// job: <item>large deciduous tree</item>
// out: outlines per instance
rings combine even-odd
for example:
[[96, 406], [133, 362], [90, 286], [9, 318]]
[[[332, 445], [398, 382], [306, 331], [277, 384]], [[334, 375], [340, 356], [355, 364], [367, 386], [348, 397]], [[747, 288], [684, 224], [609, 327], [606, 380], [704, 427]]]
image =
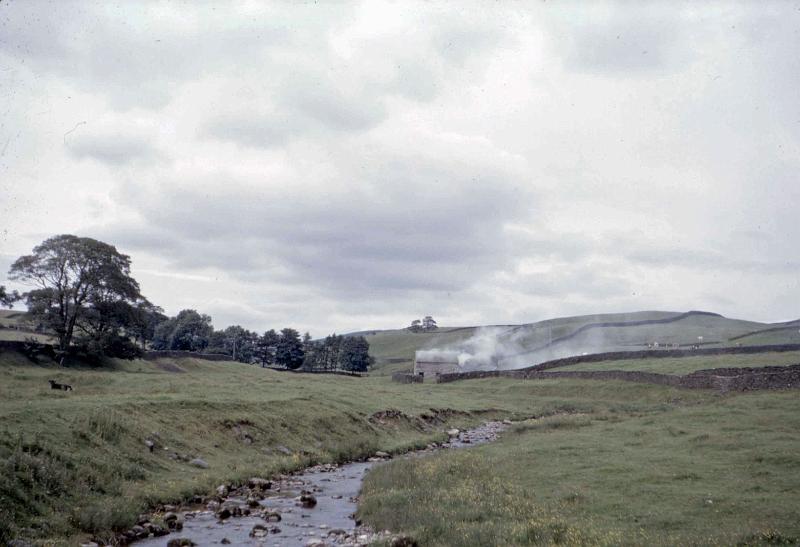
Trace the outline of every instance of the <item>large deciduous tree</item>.
[[56, 336], [59, 350], [63, 355], [69, 351], [77, 329], [95, 341], [115, 336], [119, 339], [126, 322], [125, 317], [130, 308], [143, 301], [138, 284], [130, 275], [130, 257], [118, 252], [114, 246], [91, 238], [71, 235], [59, 235], [48, 239], [34, 248], [32, 254], [20, 257], [11, 266], [9, 277], [34, 288], [22, 295], [33, 317]]
[[256, 354], [257, 359], [259, 359], [263, 367], [275, 364], [278, 343], [280, 340], [280, 336], [274, 329], [270, 329], [263, 334], [257, 341]]
[[208, 346], [214, 331], [211, 322], [211, 317], [205, 314], [201, 314], [192, 309], [186, 309], [179, 312], [177, 316], [161, 322], [155, 327], [152, 346], [156, 350], [167, 350], [202, 351]]
[[290, 328], [283, 328], [281, 332], [276, 348], [276, 363], [290, 369], [298, 369], [303, 363], [304, 359], [303, 344], [297, 331]]

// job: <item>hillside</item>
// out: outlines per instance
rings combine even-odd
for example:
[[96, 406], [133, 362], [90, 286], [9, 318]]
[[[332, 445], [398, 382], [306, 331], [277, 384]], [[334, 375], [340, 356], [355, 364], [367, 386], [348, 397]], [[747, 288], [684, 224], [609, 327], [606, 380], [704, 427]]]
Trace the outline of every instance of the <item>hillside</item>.
[[[590, 315], [556, 318], [528, 324], [486, 327], [495, 329], [499, 343], [507, 350], [503, 365], [510, 368], [529, 366], [547, 360], [577, 354], [641, 349], [657, 342], [659, 347], [676, 344], [682, 347], [697, 345], [716, 347], [792, 343], [800, 342], [800, 321], [773, 324], [728, 318], [708, 312], [639, 311], [641, 312]], [[370, 343], [371, 353], [376, 359], [376, 372], [382, 374], [411, 369], [415, 350], [456, 348], [475, 334], [480, 327], [442, 327], [433, 332], [412, 333], [406, 329], [362, 332]]]

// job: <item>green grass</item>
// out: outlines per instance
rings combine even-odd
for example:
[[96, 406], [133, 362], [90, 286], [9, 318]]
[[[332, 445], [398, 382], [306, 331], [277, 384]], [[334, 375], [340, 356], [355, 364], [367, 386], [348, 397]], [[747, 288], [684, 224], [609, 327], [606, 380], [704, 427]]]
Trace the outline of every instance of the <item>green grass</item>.
[[365, 482], [359, 516], [374, 527], [405, 531], [425, 545], [525, 545], [540, 544], [669, 545], [796, 544], [800, 539], [800, 507], [795, 496], [800, 489], [800, 400], [795, 392], [765, 392], [650, 407], [633, 392], [625, 408], [576, 408], [581, 414], [558, 416], [522, 423], [497, 443], [465, 451], [443, 453], [423, 460], [399, 461], [372, 470]]
[[[518, 427], [518, 431], [495, 446], [393, 464], [371, 472], [360, 513], [377, 527], [413, 533], [429, 544], [518, 544], [575, 540], [593, 543], [723, 542], [770, 529], [795, 538], [797, 513], [788, 495], [798, 491], [798, 399], [795, 392], [730, 395], [634, 383], [569, 379], [524, 382], [502, 378], [446, 384], [395, 384], [383, 375], [363, 378], [283, 373], [235, 363], [182, 359], [115, 361], [103, 370], [34, 365], [18, 353], [0, 352], [0, 539], [21, 535], [66, 545], [131, 525], [136, 515], [159, 502], [178, 501], [196, 493], [207, 494], [218, 484], [304, 467], [315, 462], [348, 460], [380, 450], [401, 451], [443, 437], [442, 428], [468, 426], [492, 417], [543, 418]], [[433, 408], [458, 410], [446, 424], [425, 428], [417, 418]], [[380, 424], [368, 419], [375, 411], [399, 408], [412, 418]], [[206, 459], [209, 469], [197, 469], [169, 454]], [[74, 385], [72, 394], [48, 389], [48, 378]], [[157, 450], [151, 455], [143, 443], [146, 438], [157, 440]], [[697, 505], [709, 498], [719, 513]], [[280, 446], [288, 447], [293, 455], [282, 454]]]
[[741, 367], [786, 366], [784, 365], [800, 364], [800, 352], [769, 352], [754, 354], [694, 356], [675, 358], [659, 358], [620, 360], [612, 360], [593, 363], [582, 363], [551, 369], [557, 371], [617, 370], [654, 372], [666, 374], [683, 375], [699, 370], [716, 368]]
[[[189, 359], [115, 362], [107, 369], [79, 369], [32, 365], [19, 353], [0, 353], [0, 539], [21, 534], [70, 543], [93, 534], [108, 538], [109, 530], [131, 525], [137, 514], [156, 503], [182, 499], [194, 493], [209, 493], [216, 484], [300, 468], [319, 461], [337, 461], [366, 455], [377, 449], [396, 451], [442, 438], [440, 429], [423, 428], [418, 420], [379, 424], [368, 421], [373, 412], [393, 408], [417, 417], [434, 407], [486, 413], [450, 417], [452, 426], [475, 424], [489, 416], [533, 414], [543, 404], [521, 394], [513, 404], [505, 394], [488, 385], [447, 386], [394, 384], [384, 377], [361, 378], [283, 373], [240, 364]], [[211, 466], [206, 471], [167, 457], [173, 452], [185, 457], [202, 457]], [[48, 378], [73, 385], [75, 392], [52, 391], [47, 384]], [[159, 448], [151, 455], [144, 445], [145, 438], [156, 439]], [[293, 456], [281, 454], [279, 446], [289, 447]], [[243, 431], [253, 438], [252, 444], [245, 444]]]

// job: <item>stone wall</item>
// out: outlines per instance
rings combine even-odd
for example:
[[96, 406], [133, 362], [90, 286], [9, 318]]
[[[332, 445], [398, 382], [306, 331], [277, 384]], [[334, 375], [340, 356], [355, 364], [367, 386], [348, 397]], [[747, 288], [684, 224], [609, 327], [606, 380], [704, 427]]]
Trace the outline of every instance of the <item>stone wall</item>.
[[713, 355], [746, 354], [773, 352], [800, 351], [800, 344], [782, 344], [780, 345], [768, 345], [733, 347], [690, 349], [675, 349], [628, 351], [597, 353], [593, 354], [574, 356], [544, 362], [519, 370], [544, 370], [562, 367], [580, 363], [586, 363], [606, 361], [654, 358], [668, 358]]
[[578, 378], [598, 380], [616, 380], [672, 386], [688, 389], [717, 389], [723, 391], [740, 391], [772, 389], [800, 388], [800, 364], [787, 366], [754, 367], [708, 369], [702, 370], [683, 376], [637, 371], [606, 370], [602, 371], [547, 371], [526, 369], [502, 371], [478, 371], [439, 375], [436, 380], [438, 384], [462, 380], [498, 377], [522, 379], [541, 379]]
[[408, 384], [413, 383], [423, 383], [423, 376], [407, 373], [397, 372], [392, 374], [391, 379], [395, 382]]
[[159, 350], [157, 351], [149, 351], [145, 352], [144, 359], [148, 360], [152, 360], [160, 358], [191, 358], [215, 361], [231, 361], [233, 360], [231, 356], [225, 354], [209, 353], [203, 353], [187, 351], [167, 350]]

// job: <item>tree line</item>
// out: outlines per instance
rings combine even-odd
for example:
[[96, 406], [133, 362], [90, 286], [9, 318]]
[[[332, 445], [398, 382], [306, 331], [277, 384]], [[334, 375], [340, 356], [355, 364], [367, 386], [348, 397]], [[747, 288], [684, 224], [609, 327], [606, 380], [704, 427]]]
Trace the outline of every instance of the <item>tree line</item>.
[[303, 337], [294, 329], [269, 330], [260, 335], [237, 325], [215, 331], [210, 316], [191, 309], [184, 309], [171, 318], [141, 294], [139, 285], [130, 274], [130, 257], [118, 252], [114, 246], [91, 238], [60, 234], [50, 238], [34, 248], [32, 254], [20, 257], [11, 266], [8, 277], [32, 288], [26, 292], [8, 291], [0, 285], [0, 304], [11, 307], [17, 301], [24, 300], [31, 318], [39, 331], [52, 334], [56, 340], [55, 348], [62, 365], [65, 358], [74, 356], [96, 361], [103, 357], [136, 358], [149, 349], [220, 353], [244, 363], [284, 367], [289, 369], [366, 371], [372, 362], [365, 337], [328, 336], [323, 340], [313, 340], [308, 332]]

